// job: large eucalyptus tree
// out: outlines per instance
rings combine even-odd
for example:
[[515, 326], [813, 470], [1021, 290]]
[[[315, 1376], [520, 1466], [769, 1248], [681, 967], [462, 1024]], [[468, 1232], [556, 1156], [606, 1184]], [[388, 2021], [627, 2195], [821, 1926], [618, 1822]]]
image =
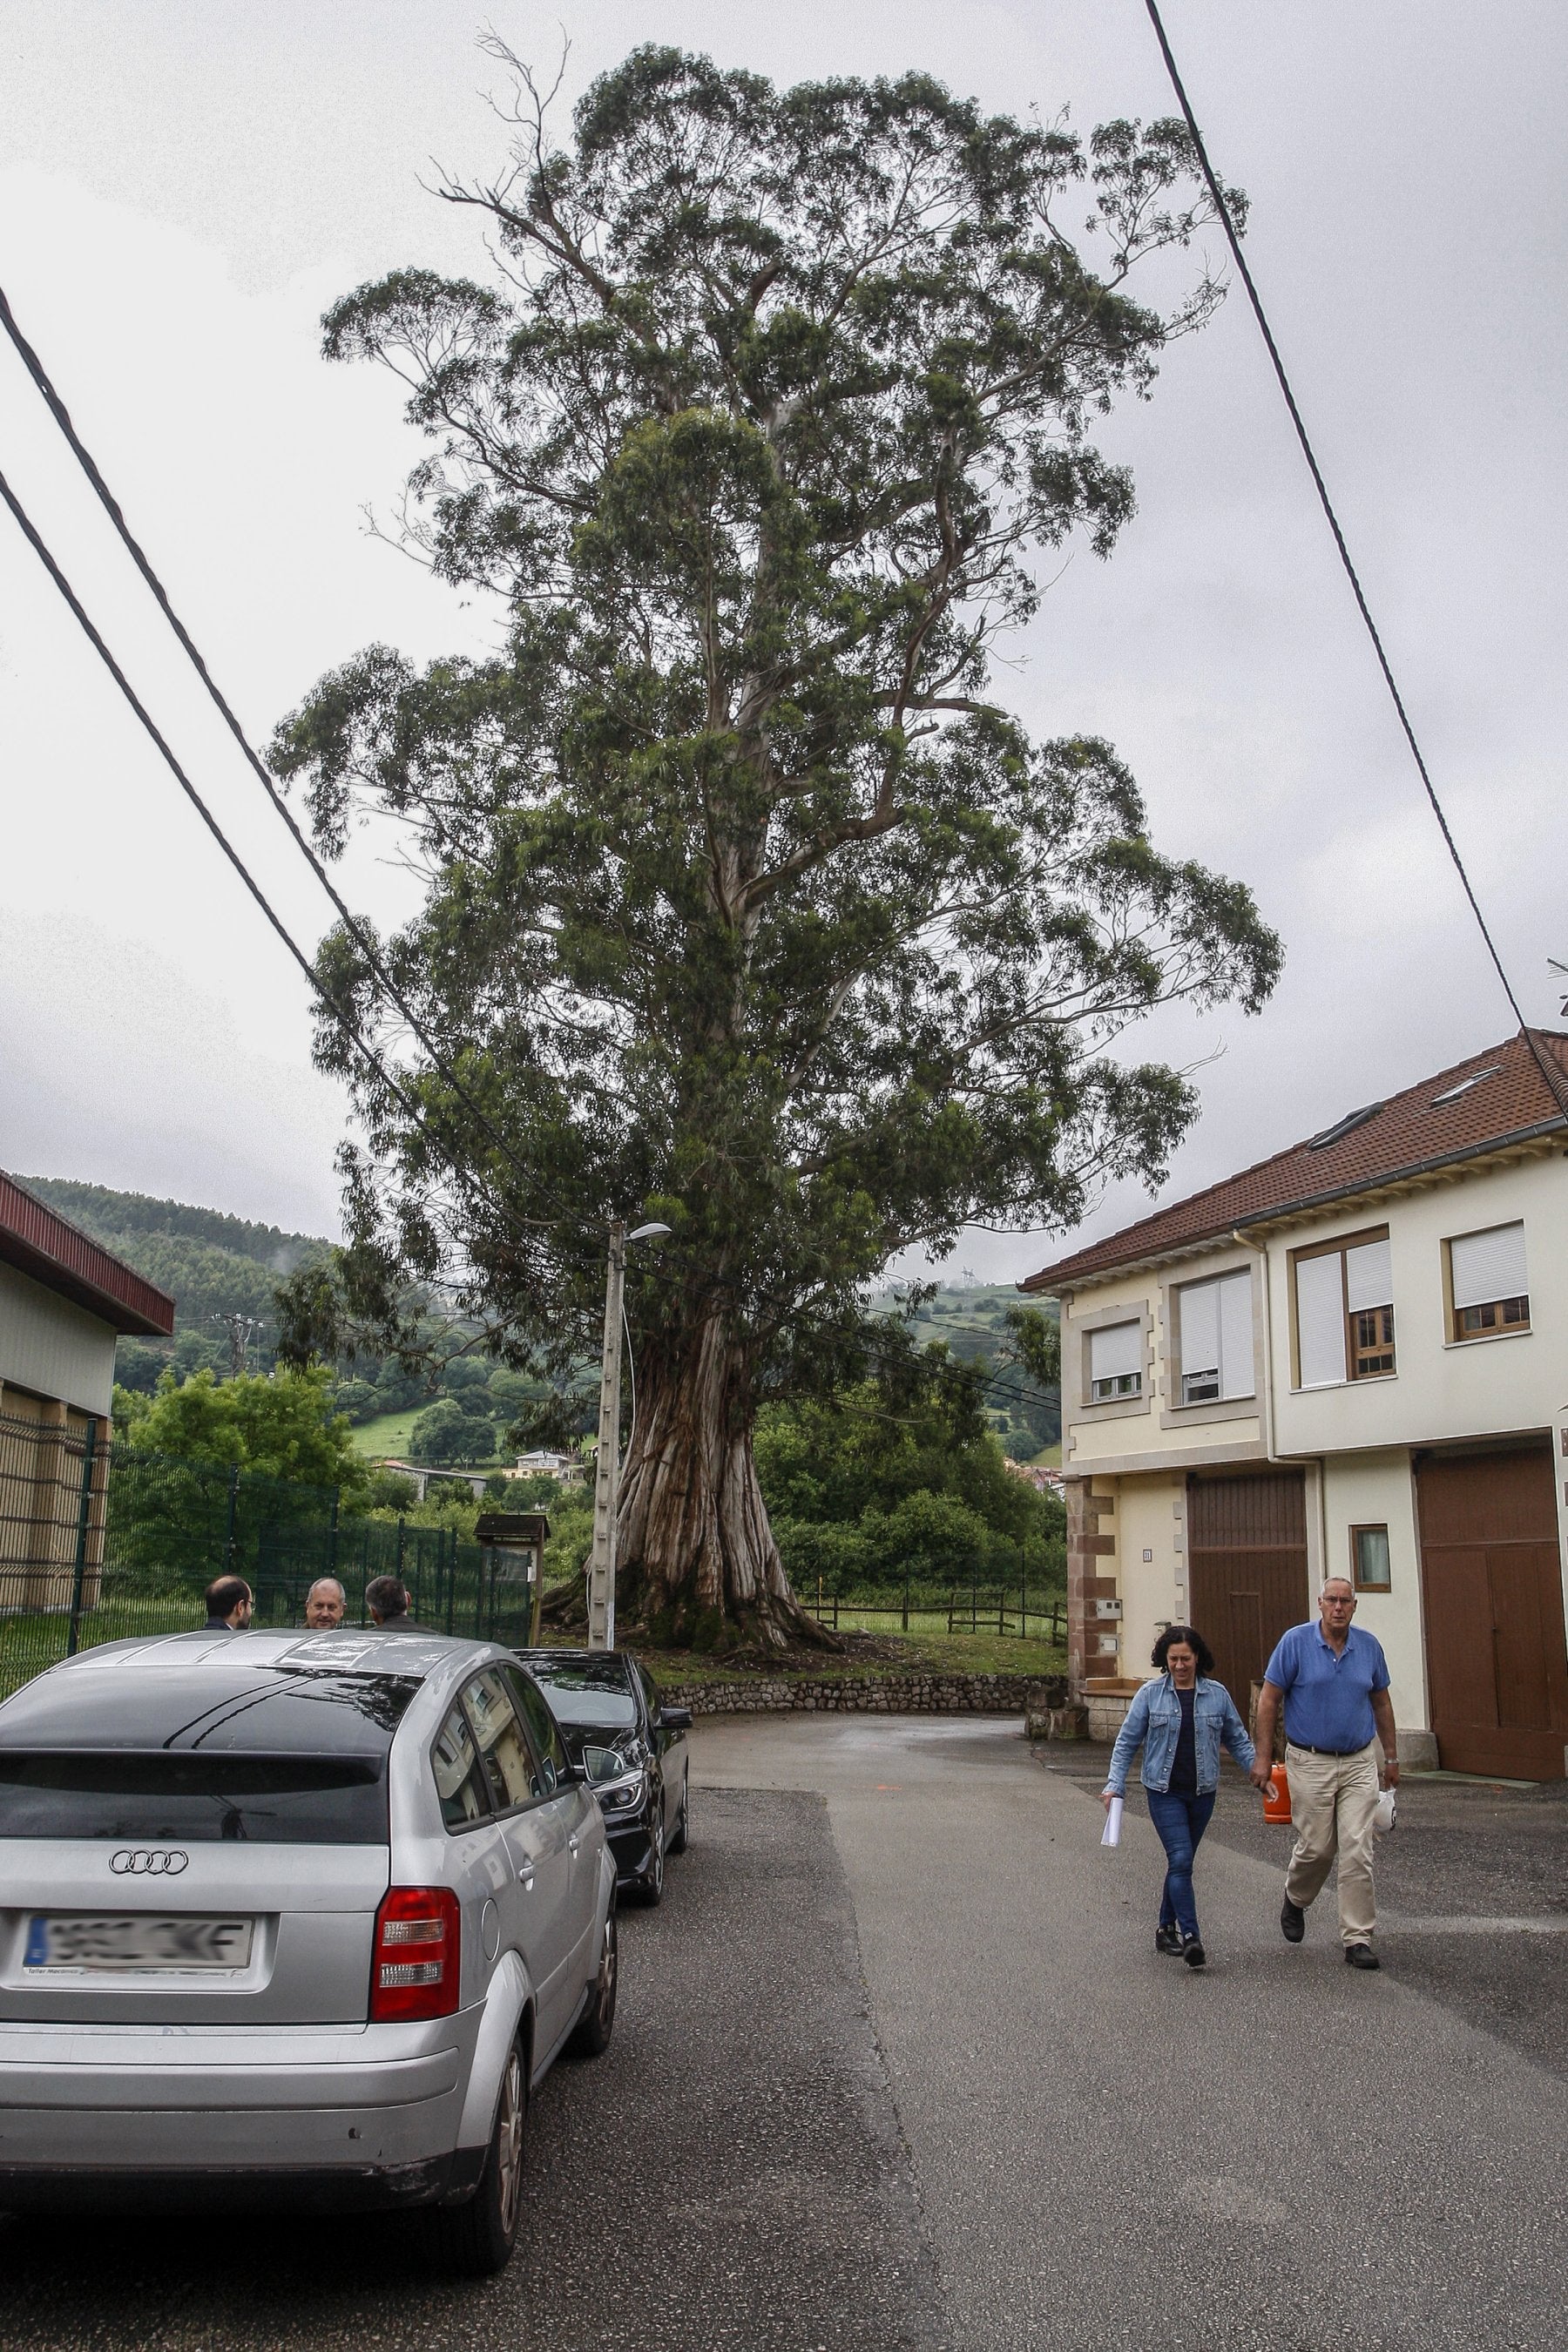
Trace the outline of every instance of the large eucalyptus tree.
[[[1138, 265], [1191, 244], [1209, 218], [1180, 125], [1113, 122], [1091, 135], [984, 114], [924, 77], [777, 89], [701, 58], [644, 47], [587, 90], [560, 146], [531, 79], [517, 69], [510, 166], [495, 184], [442, 186], [489, 232], [487, 283], [404, 269], [342, 299], [326, 318], [326, 353], [396, 369], [432, 449], [408, 484], [404, 525], [440, 577], [495, 601], [494, 656], [413, 666], [375, 647], [322, 682], [276, 737], [276, 768], [304, 783], [320, 840], [336, 850], [363, 804], [404, 821], [428, 879], [422, 914], [384, 950], [439, 1059], [384, 1031], [425, 1119], [364, 1076], [341, 1033], [323, 1026], [318, 1057], [353, 1076], [368, 1144], [345, 1154], [359, 1268], [449, 1281], [514, 1360], [558, 1370], [584, 1347], [601, 1294], [605, 1208], [661, 1217], [674, 1238], [631, 1274], [637, 1412], [621, 1502], [622, 1611], [688, 1633], [715, 1614], [779, 1633], [796, 1618], [752, 1464], [752, 1417], [763, 1394], [818, 1391], [877, 1358], [863, 1304], [868, 1279], [915, 1244], [942, 1252], [965, 1223], [1031, 1229], [1073, 1222], [1103, 1175], [1157, 1177], [1196, 1107], [1180, 1075], [1107, 1055], [1117, 1033], [1163, 1000], [1262, 1002], [1279, 954], [1245, 887], [1153, 849], [1135, 782], [1104, 740], [1031, 741], [994, 696], [992, 646], [1037, 610], [1036, 558], [1079, 534], [1103, 556], [1133, 508], [1131, 484], [1089, 437], [1116, 395], [1147, 394], [1166, 342], [1208, 318], [1220, 290], [1205, 270], [1163, 316], [1127, 291]], [[339, 933], [321, 950], [332, 983], [371, 1024], [387, 1014], [355, 943]]]

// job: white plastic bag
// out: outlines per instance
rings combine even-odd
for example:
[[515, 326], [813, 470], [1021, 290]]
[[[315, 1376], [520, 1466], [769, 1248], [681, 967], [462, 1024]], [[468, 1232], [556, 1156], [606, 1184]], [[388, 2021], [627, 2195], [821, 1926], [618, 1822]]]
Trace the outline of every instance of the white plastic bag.
[[1380, 1795], [1373, 1817], [1374, 1832], [1381, 1834], [1393, 1831], [1396, 1825], [1397, 1812], [1396, 1791], [1392, 1786], [1384, 1790]]
[[1122, 1797], [1113, 1796], [1107, 1809], [1105, 1823], [1100, 1843], [1105, 1847], [1115, 1847], [1120, 1845], [1124, 1803]]

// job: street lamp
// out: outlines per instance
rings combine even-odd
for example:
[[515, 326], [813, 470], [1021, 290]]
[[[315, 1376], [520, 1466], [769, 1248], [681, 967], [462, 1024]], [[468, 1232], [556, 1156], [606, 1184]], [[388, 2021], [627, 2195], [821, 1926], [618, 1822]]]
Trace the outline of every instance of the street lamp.
[[622, 1219], [611, 1219], [609, 1228], [598, 1444], [596, 1458], [593, 1538], [588, 1578], [588, 1649], [607, 1652], [615, 1647], [616, 1538], [619, 1475], [619, 1430], [625, 1252], [629, 1244], [670, 1234], [671, 1229], [661, 1222], [648, 1222], [628, 1233]]

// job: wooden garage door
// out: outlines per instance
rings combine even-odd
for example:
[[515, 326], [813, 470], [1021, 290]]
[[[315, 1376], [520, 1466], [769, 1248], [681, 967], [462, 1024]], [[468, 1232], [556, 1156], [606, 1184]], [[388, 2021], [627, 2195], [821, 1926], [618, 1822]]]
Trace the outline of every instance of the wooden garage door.
[[1533, 1779], [1563, 1778], [1568, 1731], [1568, 1664], [1551, 1451], [1544, 1446], [1510, 1452], [1428, 1459], [1417, 1467], [1417, 1486], [1428, 1670], [1433, 1724], [1442, 1765], [1450, 1769]]
[[1271, 1471], [1225, 1477], [1193, 1478], [1188, 1485], [1188, 1537], [1193, 1622], [1214, 1651], [1219, 1678], [1226, 1685], [1245, 1721], [1247, 1716], [1251, 1684], [1259, 1677], [1280, 1634], [1310, 1615], [1303, 1472]]

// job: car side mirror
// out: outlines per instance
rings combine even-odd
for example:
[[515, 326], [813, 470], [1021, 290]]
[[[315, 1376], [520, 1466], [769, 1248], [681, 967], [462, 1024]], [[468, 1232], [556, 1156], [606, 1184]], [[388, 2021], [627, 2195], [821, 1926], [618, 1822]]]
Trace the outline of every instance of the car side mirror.
[[684, 1706], [664, 1706], [660, 1710], [658, 1719], [658, 1728], [668, 1731], [687, 1730], [691, 1727], [693, 1719], [691, 1708]]

